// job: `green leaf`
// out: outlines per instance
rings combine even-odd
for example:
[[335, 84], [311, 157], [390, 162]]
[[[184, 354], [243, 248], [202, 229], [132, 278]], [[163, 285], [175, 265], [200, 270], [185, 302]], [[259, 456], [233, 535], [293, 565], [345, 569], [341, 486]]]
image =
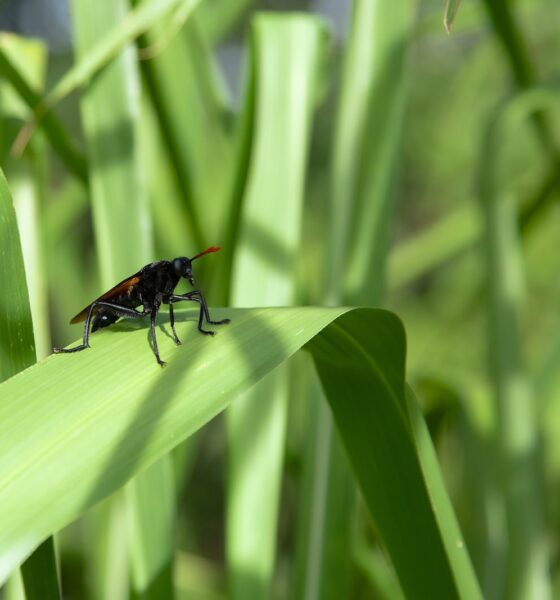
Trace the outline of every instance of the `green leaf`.
[[377, 2], [373, 0], [358, 0], [354, 3], [351, 33], [346, 51], [336, 125], [331, 170], [331, 210], [327, 299], [329, 303], [337, 303], [341, 297], [362, 304], [376, 304], [384, 287], [385, 258], [392, 224], [393, 186], [400, 144], [405, 97], [404, 56], [414, 19], [416, 0], [408, 0], [401, 2]]
[[39, 545], [39, 546], [24, 563], [21, 568], [26, 600], [60, 600], [62, 597], [59, 587], [56, 560], [56, 556], [53, 537], [51, 536]]
[[[170, 363], [163, 372], [156, 364], [147, 341], [147, 328], [135, 322], [118, 324], [94, 336], [92, 349], [77, 355], [54, 355], [0, 385], [0, 582], [46, 535], [63, 527], [175, 447], [307, 342], [317, 362], [341, 434], [371, 512], [386, 545], [405, 592], [413, 596], [455, 598], [476, 587], [464, 548], [457, 548], [457, 556], [449, 557], [445, 548], [454, 531], [443, 528], [432, 508], [430, 474], [421, 470], [404, 397], [404, 333], [399, 320], [389, 312], [374, 309], [308, 308], [214, 310], [216, 317], [231, 317], [234, 321], [214, 339], [198, 335], [192, 322], [194, 312], [178, 313], [178, 334], [189, 343], [178, 349], [170, 337], [160, 335], [161, 353]], [[444, 492], [441, 500], [451, 510]], [[463, 570], [456, 569], [456, 561], [462, 562]]]
[[[305, 173], [310, 140], [312, 110], [325, 31], [322, 21], [304, 15], [260, 15], [253, 22], [251, 51], [255, 66], [254, 83], [249, 77], [249, 88], [256, 96], [246, 98], [247, 105], [254, 108], [255, 126], [244, 201], [242, 209], [232, 289], [232, 302], [238, 306], [260, 305], [265, 306], [291, 305], [296, 299], [296, 272], [304, 198]], [[280, 368], [265, 378], [228, 411], [229, 463], [227, 522], [227, 553], [231, 598], [269, 598], [275, 561], [278, 512], [282, 475], [289, 382], [287, 368]], [[259, 530], [253, 527], [255, 513], [259, 515]]]
[[505, 107], [488, 129], [480, 164], [480, 190], [481, 212], [484, 218], [484, 245], [488, 287], [488, 348], [490, 373], [492, 378], [497, 418], [495, 442], [500, 451], [498, 455], [499, 483], [507, 519], [507, 542], [501, 550], [506, 560], [506, 596], [519, 598], [550, 597], [549, 559], [543, 497], [544, 484], [541, 473], [540, 448], [541, 443], [536, 400], [524, 364], [522, 330], [524, 299], [524, 277], [516, 215], [517, 207], [508, 189], [509, 173], [504, 175], [502, 165], [503, 151], [512, 132], [522, 120], [553, 103], [555, 97], [541, 90], [532, 90], [521, 95]]
[[[520, 91], [527, 91], [538, 85], [537, 69], [535, 67], [523, 35], [522, 31], [517, 23], [511, 4], [506, 0], [484, 0], [484, 4], [497, 38], [503, 47], [516, 85]], [[558, 163], [560, 159], [557, 140], [552, 125], [545, 112], [539, 108], [532, 114], [532, 121], [539, 136], [544, 152], [547, 153], [552, 167], [558, 169]]]
[[[9, 190], [3, 173], [0, 169], [0, 277], [3, 282], [0, 292], [0, 380], [5, 380], [36, 361], [32, 319], [17, 221]], [[30, 557], [21, 569], [28, 598], [32, 599], [41, 597], [50, 598], [60, 598], [60, 592], [57, 580], [53, 539], [49, 537]]]
[[69, 70], [46, 96], [43, 103], [49, 109], [72, 92], [85, 84], [98, 72], [120, 53], [126, 46], [152, 27], [156, 22], [176, 9], [179, 4], [185, 3], [190, 5], [192, 11], [200, 0], [148, 0], [129, 12], [118, 26], [100, 32], [100, 36], [94, 40], [88, 50], [78, 62]]
[[[106, 290], [153, 259], [151, 218], [141, 172], [139, 138], [140, 102], [140, 83], [136, 57], [132, 47], [128, 47], [98, 74], [94, 84], [82, 92], [81, 107], [85, 134], [90, 157], [91, 196], [97, 252], [103, 286]], [[125, 519], [131, 519], [130, 536], [122, 545], [113, 544], [112, 530], [99, 540], [109, 542], [105, 549], [101, 544], [92, 548], [104, 555], [113, 552], [104, 564], [101, 560], [93, 561], [104, 569], [95, 576], [95, 580], [103, 579], [110, 596], [118, 598], [119, 592], [128, 582], [122, 577], [123, 569], [113, 567], [128, 559], [128, 545], [132, 551], [132, 573], [135, 590], [146, 595], [170, 587], [170, 565], [173, 548], [171, 541], [171, 516], [175, 512], [166, 508], [173, 503], [175, 493], [172, 478], [161, 476], [160, 467], [166, 472], [170, 471], [169, 457], [165, 457], [161, 465], [154, 465], [138, 478], [130, 482], [124, 506]], [[128, 4], [125, 0], [117, 0], [101, 5], [94, 1], [79, 0], [73, 4], [77, 56], [79, 64], [89, 61], [96, 41], [107, 31], [126, 29]], [[116, 506], [99, 513], [98, 526], [113, 527], [111, 523], [118, 524], [120, 511]], [[151, 512], [151, 520], [146, 520], [145, 515]], [[118, 497], [113, 502], [122, 502]]]
[[[342, 81], [337, 110], [332, 154], [330, 199], [331, 207], [325, 300], [329, 305], [344, 302], [374, 305], [380, 302], [384, 286], [386, 258], [393, 217], [393, 184], [399, 149], [405, 97], [404, 78], [404, 55], [413, 22], [416, 0], [395, 3], [357, 0], [353, 3], [351, 29], [344, 55]], [[316, 494], [314, 504], [308, 508], [310, 513], [325, 516], [311, 520], [315, 529], [310, 531], [311, 540], [321, 538], [322, 556], [319, 570], [306, 569], [305, 589], [320, 589], [321, 597], [347, 596], [350, 592], [345, 588], [350, 567], [353, 482], [340, 455], [339, 443], [328, 420], [322, 419], [324, 431], [317, 431], [318, 439], [328, 441], [317, 455], [329, 457], [328, 469], [318, 461], [317, 483], [326, 487], [327, 494]], [[314, 574], [321, 577], [320, 582], [310, 580]]]
[[152, 465], [132, 481], [125, 489], [129, 502], [131, 537], [131, 555], [135, 588], [145, 600], [152, 598], [160, 600], [173, 597], [172, 584], [172, 568], [174, 555], [175, 489], [171, 456], [166, 456]]
[[443, 23], [447, 33], [450, 33], [452, 25], [455, 19], [460, 6], [461, 0], [447, 0], [444, 15]]
[[[44, 263], [45, 254], [42, 242], [41, 227], [42, 207], [46, 199], [48, 163], [47, 154], [47, 146], [43, 135], [38, 135], [33, 141], [29, 151], [19, 160], [8, 154], [4, 160], [4, 168], [8, 174], [19, 228], [34, 331], [37, 358], [43, 358], [51, 352], [48, 300]], [[1, 48], [17, 67], [19, 75], [39, 90], [43, 88], [46, 71], [46, 48], [35, 40], [14, 36], [0, 36]], [[10, 95], [5, 84], [1, 88], [3, 118], [20, 120], [27, 115], [27, 107], [17, 95]]]
[[0, 381], [8, 378], [35, 362], [35, 347], [31, 314], [18, 227], [14, 208], [6, 180], [0, 169], [0, 280], [2, 284], [0, 288]]
[[199, 10], [200, 14], [200, 22], [205, 35], [210, 42], [215, 45], [231, 32], [244, 16], [256, 2], [256, 0], [213, 0], [202, 3]]
[[[98, 259], [103, 288], [108, 289], [153, 259], [152, 251], [151, 224], [146, 194], [141, 184], [138, 141], [139, 101], [139, 76], [133, 49], [129, 47], [98, 75], [95, 84], [84, 91], [81, 101], [81, 112], [90, 161], [91, 198]], [[75, 44], [78, 63], [89, 58], [92, 45], [108, 30], [126, 21], [126, 1], [119, 0], [105, 4], [106, 9], [101, 11], [97, 2], [79, 0], [74, 3]]]
[[[224, 204], [229, 192], [232, 146], [225, 125], [223, 99], [218, 91], [216, 68], [211, 53], [199, 31], [195, 19], [189, 19], [181, 31], [163, 51], [150, 60], [139, 62], [148, 94], [154, 108], [165, 153], [163, 159], [173, 166], [170, 174], [179, 194], [182, 208], [192, 233], [193, 243], [202, 248], [208, 239], [212, 243], [223, 243], [219, 228], [224, 212]], [[142, 38], [144, 43], [156, 43], [161, 28], [156, 28]], [[208, 198], [214, 199], [209, 204]]]
[[[3, 33], [0, 37], [0, 74], [10, 83], [27, 106], [32, 110], [40, 103], [41, 95], [31, 81], [29, 81], [20, 67], [20, 63], [16, 62], [14, 52], [21, 46], [21, 38]], [[78, 149], [70, 136], [54, 113], [44, 115], [41, 125], [50, 144], [68, 170], [84, 183], [87, 183], [87, 162], [80, 149]]]
[[[379, 311], [375, 324], [365, 337], [358, 333], [366, 327], [366, 312], [356, 311], [342, 316], [310, 344], [321, 380], [332, 409], [335, 421], [366, 503], [392, 560], [407, 598], [477, 598], [480, 594], [465, 547], [455, 523], [438, 529], [437, 521], [453, 513], [436, 471], [427, 482], [420, 462], [408, 412], [404, 383], [405, 337], [400, 324], [391, 313]], [[419, 556], [413, 546], [421, 540], [420, 544], [425, 550]], [[438, 565], [448, 564], [448, 568], [440, 572]], [[371, 398], [383, 398], [383, 402], [372, 402]], [[400, 506], [395, 511], [395, 503], [398, 498]], [[429, 444], [429, 438], [424, 437], [423, 444]], [[437, 488], [437, 495], [432, 492], [431, 487]], [[436, 578], [428, 573], [439, 573]]]
[[449, 262], [475, 245], [482, 235], [482, 218], [473, 205], [470, 203], [463, 207], [454, 209], [434, 223], [397, 245], [389, 257], [388, 272], [388, 285], [389, 289], [395, 289], [409, 284], [423, 275]]

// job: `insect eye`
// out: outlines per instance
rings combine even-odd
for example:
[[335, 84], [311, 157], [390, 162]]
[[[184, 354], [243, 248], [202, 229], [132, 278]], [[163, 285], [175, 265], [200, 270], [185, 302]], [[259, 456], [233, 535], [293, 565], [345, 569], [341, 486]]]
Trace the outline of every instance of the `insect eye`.
[[182, 268], [182, 261], [178, 258], [173, 261], [173, 266], [176, 273], [181, 274]]

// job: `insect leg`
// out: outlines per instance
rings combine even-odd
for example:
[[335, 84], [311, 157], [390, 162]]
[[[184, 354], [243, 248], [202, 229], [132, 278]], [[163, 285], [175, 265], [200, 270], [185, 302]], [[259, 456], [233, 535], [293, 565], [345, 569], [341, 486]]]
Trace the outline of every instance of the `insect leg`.
[[70, 348], [53, 348], [53, 353], [71, 353], [81, 351], [89, 347], [90, 325], [94, 310], [97, 307], [103, 307], [108, 308], [120, 317], [139, 318], [146, 316], [149, 312], [142, 312], [132, 308], [125, 307], [112, 303], [104, 301], [95, 301], [91, 306], [88, 312], [84, 328], [83, 342], [81, 345]]
[[157, 342], [155, 324], [156, 326], [156, 319], [159, 308], [159, 305], [155, 305], [151, 311], [151, 334], [152, 338], [153, 350], [155, 356], [158, 363], [162, 368], [167, 364], [161, 360], [159, 353]]
[[175, 323], [173, 306], [170, 302], [169, 307], [170, 321], [171, 327], [176, 345], [181, 345], [181, 342], [178, 337], [175, 328]]
[[196, 295], [192, 293], [178, 296], [171, 296], [170, 303], [184, 300], [187, 301], [194, 301], [199, 303], [200, 307], [198, 323], [198, 330], [202, 333], [206, 335], [210, 335], [214, 336], [216, 332], [206, 330], [202, 328], [203, 321], [205, 314], [204, 306], [203, 302], [198, 295]]
[[[215, 321], [211, 320], [208, 308], [204, 297], [201, 291], [197, 290], [190, 292], [183, 295], [175, 295], [171, 296], [171, 302], [175, 302], [183, 300], [190, 301], [195, 301], [200, 303], [201, 307], [201, 317], [203, 312], [206, 319], [209, 324], [219, 325], [222, 324], [226, 324], [230, 322], [230, 319], [224, 319], [219, 321]], [[201, 326], [201, 320], [199, 324]]]

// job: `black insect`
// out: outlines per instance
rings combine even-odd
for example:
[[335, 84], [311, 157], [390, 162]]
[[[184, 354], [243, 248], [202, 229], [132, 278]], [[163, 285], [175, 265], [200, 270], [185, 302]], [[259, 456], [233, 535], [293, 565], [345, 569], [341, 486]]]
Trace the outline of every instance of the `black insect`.
[[[185, 278], [194, 286], [194, 279], [192, 271], [192, 262], [203, 255], [221, 250], [214, 245], [191, 258], [179, 257], [171, 261], [159, 261], [147, 265], [135, 274], [127, 278], [105, 293], [85, 308], [69, 322], [73, 324], [85, 320], [83, 344], [72, 348], [53, 348], [54, 353], [73, 353], [89, 348], [90, 324], [92, 322], [91, 332], [110, 325], [122, 317], [139, 318], [150, 316], [153, 351], [158, 363], [163, 367], [166, 363], [160, 359], [155, 330], [156, 318], [162, 303], [169, 305], [170, 323], [176, 345], [182, 344], [175, 331], [173, 304], [180, 301], [196, 301], [200, 306], [198, 329], [203, 334], [214, 336], [215, 332], [204, 330], [202, 326], [204, 317], [209, 324], [217, 325], [229, 323], [230, 319], [211, 321], [207, 304], [201, 291], [195, 290], [182, 295], [174, 295], [174, 290], [181, 278]], [[137, 310], [138, 306], [143, 306], [143, 310]]]

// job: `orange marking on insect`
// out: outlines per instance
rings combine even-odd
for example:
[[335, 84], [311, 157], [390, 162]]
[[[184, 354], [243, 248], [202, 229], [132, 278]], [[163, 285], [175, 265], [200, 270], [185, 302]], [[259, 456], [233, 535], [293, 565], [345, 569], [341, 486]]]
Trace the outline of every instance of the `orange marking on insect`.
[[[74, 324], [85, 320], [92, 304], [99, 301], [110, 300], [119, 296], [126, 294], [130, 296], [134, 288], [140, 281], [140, 277], [135, 275], [124, 280], [99, 297], [71, 319], [70, 323]], [[94, 315], [96, 311], [94, 308]]]

